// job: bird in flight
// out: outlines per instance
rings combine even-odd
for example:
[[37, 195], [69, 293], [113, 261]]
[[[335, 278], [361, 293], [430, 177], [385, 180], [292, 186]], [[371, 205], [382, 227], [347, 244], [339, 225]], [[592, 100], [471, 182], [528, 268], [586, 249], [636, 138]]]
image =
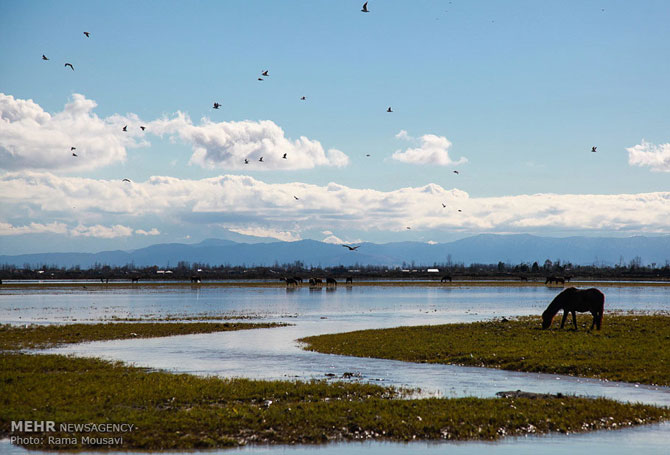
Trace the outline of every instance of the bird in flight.
[[125, 182], [129, 182], [130, 184], [131, 180], [127, 178], [125, 178], [121, 181]]
[[405, 228], [408, 230], [410, 230], [412, 228], [408, 226], [408, 227]]
[[393, 112], [391, 107], [388, 107], [387, 111], [385, 112], [389, 113]]
[[365, 2], [362, 7], [362, 12], [367, 13], [369, 12], [368, 7], [367, 9], [368, 2]]
[[593, 146], [591, 150], [591, 152], [595, 152], [593, 153], [597, 152], [597, 146]]
[[70, 63], [65, 63], [65, 65], [63, 66], [67, 67], [69, 66], [74, 72], [74, 68], [72, 64]]
[[266, 70], [262, 72], [261, 75], [267, 77], [269, 77], [269, 70]]
[[298, 197], [294, 195], [295, 196], [293, 196], [295, 200], [299, 200], [299, 198]]
[[283, 159], [287, 159], [287, 153], [284, 153], [282, 157]]
[[143, 132], [146, 128], [145, 126], [140, 126], [140, 128]]
[[245, 158], [244, 161], [245, 164], [249, 164], [249, 160]]
[[90, 32], [83, 32], [84, 35], [88, 38], [90, 38]]
[[366, 154], [366, 157], [370, 157], [371, 155], [370, 154]]
[[72, 151], [76, 150], [76, 147], [72, 146], [71, 148], [71, 152]]
[[299, 99], [302, 100], [303, 100], [303, 101], [307, 99], [305, 98], [307, 97], [303, 96]]
[[355, 246], [351, 246], [344, 244], [340, 246], [342, 246], [347, 248], [351, 251], [353, 251], [357, 250], [360, 246], [361, 245]]
[[122, 129], [122, 131], [127, 132], [127, 125], [125, 125]]
[[452, 172], [458, 175], [460, 174], [459, 171], [455, 170]]
[[262, 155], [259, 159], [259, 162], [263, 162], [263, 158]]
[[221, 105], [220, 103], [216, 102], [214, 102], [213, 107], [215, 109], [219, 109]]
[[259, 76], [258, 81], [263, 81], [264, 79], [260, 77]]
[[74, 157], [78, 157], [78, 155], [77, 154], [73, 152], [72, 155]]
[[42, 60], [49, 60], [49, 58], [47, 58], [43, 53], [42, 58]]
[[446, 206], [443, 202], [442, 204], [443, 208], [446, 208]]

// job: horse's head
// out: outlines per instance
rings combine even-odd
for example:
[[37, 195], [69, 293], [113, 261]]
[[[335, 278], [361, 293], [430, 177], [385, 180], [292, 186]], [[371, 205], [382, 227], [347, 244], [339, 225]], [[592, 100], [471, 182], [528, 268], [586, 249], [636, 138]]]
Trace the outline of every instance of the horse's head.
[[551, 315], [551, 312], [545, 311], [542, 315], [542, 329], [546, 329], [550, 327], [552, 323], [555, 313]]

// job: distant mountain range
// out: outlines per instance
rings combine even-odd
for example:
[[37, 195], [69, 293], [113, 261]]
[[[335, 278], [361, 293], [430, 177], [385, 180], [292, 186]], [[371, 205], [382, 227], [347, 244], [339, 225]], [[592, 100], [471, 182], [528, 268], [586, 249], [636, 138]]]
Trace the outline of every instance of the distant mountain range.
[[97, 253], [49, 253], [14, 255], [0, 255], [0, 264], [22, 267], [27, 264], [32, 268], [48, 265], [67, 267], [79, 266], [85, 269], [97, 264], [115, 266], [130, 264], [140, 267], [156, 265], [163, 268], [177, 265], [179, 261], [217, 265], [269, 266], [300, 261], [307, 266], [367, 265], [400, 266], [444, 264], [449, 262], [469, 265], [473, 263], [491, 264], [501, 262], [513, 264], [538, 262], [541, 266], [546, 259], [579, 265], [613, 265], [622, 262], [627, 265], [631, 260], [639, 257], [643, 265], [655, 264], [662, 265], [670, 259], [670, 236], [651, 237], [607, 238], [576, 237], [552, 238], [527, 235], [479, 235], [452, 242], [432, 244], [417, 242], [402, 242], [381, 244], [363, 243], [357, 251], [351, 251], [339, 245], [310, 240], [292, 242], [240, 243], [230, 240], [210, 239], [194, 244], [158, 244], [131, 251], [105, 251]]

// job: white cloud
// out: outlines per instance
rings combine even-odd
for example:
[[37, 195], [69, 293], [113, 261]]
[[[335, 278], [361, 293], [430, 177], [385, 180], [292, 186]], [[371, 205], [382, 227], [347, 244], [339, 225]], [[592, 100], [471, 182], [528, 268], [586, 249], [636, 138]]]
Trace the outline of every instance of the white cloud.
[[152, 229], [148, 231], [141, 229], [137, 229], [134, 231], [136, 235], [137, 234], [147, 236], [153, 236], [160, 235], [160, 231], [156, 228], [152, 228]]
[[642, 143], [626, 149], [629, 154], [629, 165], [644, 166], [651, 167], [652, 171], [670, 172], [670, 143], [658, 145], [652, 144], [642, 139]]
[[[295, 140], [287, 138], [283, 130], [271, 120], [227, 122], [214, 122], [205, 118], [201, 120], [201, 124], [196, 126], [186, 114], [179, 112], [174, 118], [157, 120], [148, 124], [154, 134], [176, 135], [182, 140], [192, 145], [194, 151], [189, 163], [206, 168], [245, 169], [249, 170], [308, 169], [318, 166], [326, 166], [345, 167], [349, 162], [348, 156], [339, 150], [330, 149], [326, 152], [319, 142], [303, 136]], [[249, 159], [249, 164], [245, 164], [244, 159]], [[258, 162], [262, 156], [263, 162]]]
[[[3, 169], [11, 170], [28, 169], [62, 170], [71, 171], [89, 170], [124, 161], [126, 157], [126, 148], [146, 145], [135, 138], [139, 135], [139, 126], [126, 134], [122, 130], [122, 125], [140, 122], [135, 115], [128, 118], [117, 115], [106, 119], [99, 118], [92, 110], [98, 105], [81, 94], [74, 94], [63, 110], [52, 115], [46, 112], [36, 103], [31, 100], [24, 100], [0, 93], [0, 160]], [[71, 146], [76, 148], [77, 157], [72, 156]]]
[[274, 229], [256, 226], [250, 227], [227, 227], [228, 230], [234, 232], [245, 235], [257, 237], [266, 237], [275, 238], [282, 241], [292, 242], [301, 240], [300, 234], [287, 231], [278, 231]]
[[[444, 188], [435, 184], [384, 191], [348, 187], [334, 183], [315, 185], [297, 182], [283, 183], [267, 183], [248, 176], [230, 175], [194, 180], [157, 176], [131, 185], [116, 181], [63, 177], [48, 173], [24, 172], [0, 174], [0, 192], [3, 196], [2, 222], [18, 226], [27, 217], [41, 224], [57, 222], [68, 224], [73, 220], [86, 220], [88, 225], [116, 226], [108, 235], [130, 235], [134, 229], [117, 227], [152, 224], [162, 231], [165, 226], [174, 226], [182, 232], [204, 226], [233, 226], [239, 233], [290, 240], [300, 239], [298, 232], [313, 231], [342, 233], [356, 231], [406, 232], [405, 226], [412, 226], [412, 232], [434, 230], [452, 233], [503, 232], [543, 233], [549, 231], [576, 232], [670, 233], [670, 192], [608, 195], [540, 194], [478, 198], [471, 198], [465, 191]], [[343, 234], [330, 239], [339, 241]], [[94, 232], [89, 228], [81, 232]]]
[[101, 225], [87, 226], [79, 225], [71, 230], [70, 234], [75, 237], [81, 236], [86, 237], [92, 237], [108, 239], [123, 237], [130, 237], [133, 233], [133, 229], [123, 225], [105, 226]]
[[34, 222], [23, 226], [14, 226], [8, 223], [0, 222], [0, 235], [14, 235], [48, 233], [64, 234], [67, 233], [67, 225], [63, 223], [55, 222], [47, 224], [35, 223]]
[[[404, 151], [397, 150], [391, 157], [395, 160], [412, 164], [428, 164], [444, 166], [453, 165], [458, 165], [467, 162], [466, 158], [462, 157], [456, 161], [452, 160], [449, 154], [449, 150], [453, 144], [445, 137], [431, 134], [427, 134], [419, 137], [420, 146], [416, 148], [409, 148]], [[395, 137], [403, 140], [413, 140], [405, 130], [401, 130]]]
[[330, 235], [320, 241], [325, 243], [336, 244], [341, 244], [348, 243], [334, 235]]

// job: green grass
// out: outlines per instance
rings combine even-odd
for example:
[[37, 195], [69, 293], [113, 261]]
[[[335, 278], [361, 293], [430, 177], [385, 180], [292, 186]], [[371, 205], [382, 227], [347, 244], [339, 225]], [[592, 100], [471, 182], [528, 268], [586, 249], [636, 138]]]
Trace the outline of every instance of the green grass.
[[[57, 429], [61, 423], [129, 423], [137, 427], [130, 433], [85, 434], [89, 436], [123, 436], [123, 444], [116, 449], [183, 449], [234, 446], [249, 443], [317, 443], [336, 440], [379, 439], [404, 441], [418, 439], [491, 440], [507, 435], [553, 432], [576, 432], [607, 428], [611, 429], [670, 419], [670, 410], [646, 405], [619, 403], [611, 400], [570, 397], [520, 398], [400, 400], [396, 389], [357, 383], [258, 381], [243, 379], [228, 379], [156, 372], [95, 359], [4, 352], [0, 354], [0, 436], [9, 437], [12, 420], [55, 421]], [[80, 439], [77, 445], [47, 443], [46, 434], [27, 433], [22, 436], [45, 436], [45, 443], [30, 448], [68, 449], [82, 448]], [[50, 436], [83, 436], [56, 432]]]
[[143, 322], [139, 323], [115, 323], [44, 325], [31, 325], [27, 327], [6, 325], [0, 325], [0, 350], [33, 349], [42, 349], [61, 344], [77, 343], [90, 341], [113, 340], [133, 338], [145, 338], [204, 333], [249, 329], [278, 327], [287, 325], [280, 323], [239, 323], [227, 322], [221, 323], [201, 322], [179, 323]]
[[380, 330], [368, 330], [303, 338], [307, 349], [324, 353], [380, 358], [425, 363], [439, 363], [498, 368], [517, 371], [553, 373], [670, 386], [670, 315], [639, 315], [605, 314], [601, 331], [588, 331], [592, 317], [581, 314], [577, 319], [581, 325], [577, 331], [559, 328], [560, 317], [555, 318], [553, 326], [548, 330], [541, 330], [541, 319], [537, 317], [524, 317], [505, 322], [498, 320], [484, 322], [396, 328]]

